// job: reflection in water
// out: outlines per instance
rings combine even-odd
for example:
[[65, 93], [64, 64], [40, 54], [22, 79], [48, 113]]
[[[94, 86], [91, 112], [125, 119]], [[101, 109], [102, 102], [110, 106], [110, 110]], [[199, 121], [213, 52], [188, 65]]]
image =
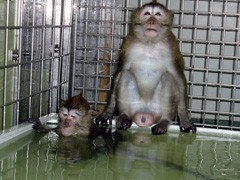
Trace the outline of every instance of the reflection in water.
[[[122, 132], [123, 139], [124, 139], [120, 147], [116, 151], [116, 159], [115, 168], [120, 170], [119, 174], [125, 175], [127, 178], [131, 179], [135, 177], [140, 177], [143, 179], [155, 179], [159, 177], [178, 178], [186, 176], [198, 176], [204, 178], [208, 177], [193, 171], [185, 166], [187, 146], [193, 142], [194, 142], [196, 136], [192, 134], [190, 139], [188, 134], [178, 134], [178, 136], [174, 136], [172, 137], [167, 135], [159, 136], [155, 136], [145, 132], [146, 131], [139, 131], [131, 133], [128, 131]], [[129, 158], [121, 158], [124, 153]], [[186, 143], [181, 143], [181, 141], [185, 141]], [[175, 173], [168, 173], [173, 171]], [[117, 179], [119, 177], [114, 177]], [[186, 141], [187, 137], [188, 141]]]
[[116, 131], [109, 129], [100, 128], [95, 130], [89, 138], [81, 136], [73, 137], [62, 137], [53, 132], [46, 134], [33, 134], [25, 140], [23, 139], [0, 150], [0, 179], [7, 179], [15, 177], [19, 179], [36, 179], [36, 177], [41, 177], [41, 179], [89, 179], [118, 180], [122, 179], [126, 180], [131, 179], [204, 179], [240, 179], [239, 157], [240, 141], [235, 138], [223, 138], [222, 134], [217, 137], [202, 135], [198, 132], [196, 135], [173, 132], [159, 136], [155, 136], [151, 134], [143, 128], [131, 129], [127, 131]]
[[51, 146], [51, 152], [52, 152], [57, 155], [57, 159], [61, 162], [65, 162], [66, 163], [71, 164], [97, 157], [98, 154], [107, 154], [111, 152], [115, 147], [121, 135], [116, 132], [111, 132], [113, 131], [109, 128], [99, 127], [95, 127], [89, 136], [80, 135], [76, 136], [63, 136], [59, 135], [53, 131], [50, 131], [45, 137], [39, 136], [40, 134], [36, 132], [35, 141], [45, 142], [50, 144]]
[[67, 163], [75, 163], [81, 160], [92, 158], [93, 154], [93, 148], [91, 143], [88, 139], [87, 137], [60, 137], [59, 142], [58, 153], [59, 151], [59, 157], [65, 161]]

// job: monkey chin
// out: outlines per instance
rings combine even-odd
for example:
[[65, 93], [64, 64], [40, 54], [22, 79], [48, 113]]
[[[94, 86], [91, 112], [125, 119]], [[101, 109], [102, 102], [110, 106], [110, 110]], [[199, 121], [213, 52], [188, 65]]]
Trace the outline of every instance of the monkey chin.
[[81, 135], [82, 136], [88, 136], [90, 133], [90, 128], [82, 126], [78, 126], [80, 127], [74, 127], [62, 128], [60, 127], [61, 134], [66, 137], [69, 136]]
[[134, 116], [133, 121], [140, 127], [144, 127], [151, 126], [156, 123], [153, 114], [149, 113], [150, 112], [146, 113], [142, 112], [137, 112]]
[[60, 130], [63, 136], [72, 136], [73, 135], [75, 131], [75, 127], [72, 126], [68, 127], [64, 127], [60, 125]]
[[149, 27], [145, 29], [145, 33], [146, 37], [150, 38], [154, 38], [158, 35], [158, 31], [157, 28], [156, 28]]

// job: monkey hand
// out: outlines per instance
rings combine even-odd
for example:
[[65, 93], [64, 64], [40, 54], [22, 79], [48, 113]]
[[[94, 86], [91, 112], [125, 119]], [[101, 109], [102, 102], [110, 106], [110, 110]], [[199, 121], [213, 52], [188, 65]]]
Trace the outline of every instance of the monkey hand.
[[95, 123], [98, 125], [107, 126], [112, 125], [113, 113], [105, 112], [102, 113], [95, 118]]
[[192, 129], [192, 131], [193, 134], [196, 133], [197, 129], [195, 125], [190, 121], [183, 121], [185, 122], [180, 122], [179, 127], [181, 132], [189, 133]]
[[49, 129], [46, 129], [39, 119], [38, 119], [36, 120], [35, 120], [34, 124], [32, 125], [34, 126], [32, 126], [35, 131], [43, 133], [48, 132], [49, 132]]

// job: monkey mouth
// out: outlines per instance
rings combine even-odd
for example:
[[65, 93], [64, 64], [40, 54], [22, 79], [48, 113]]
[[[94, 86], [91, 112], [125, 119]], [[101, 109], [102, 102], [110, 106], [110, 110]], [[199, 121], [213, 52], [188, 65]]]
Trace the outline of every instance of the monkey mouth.
[[68, 122], [64, 122], [62, 123], [63, 127], [67, 128], [70, 127], [70, 123]]
[[147, 28], [146, 31], [152, 31], [157, 32], [157, 30], [153, 28]]

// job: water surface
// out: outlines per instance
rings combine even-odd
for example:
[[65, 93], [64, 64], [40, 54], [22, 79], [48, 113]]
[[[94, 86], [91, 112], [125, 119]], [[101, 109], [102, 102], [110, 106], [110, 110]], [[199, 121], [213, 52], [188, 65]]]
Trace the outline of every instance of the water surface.
[[32, 133], [9, 145], [0, 148], [0, 179], [4, 180], [9, 179], [25, 180], [42, 179], [60, 180], [75, 179], [118, 180], [139, 179], [137, 180], [172, 179], [240, 179], [240, 143], [238, 138], [229, 135], [198, 133], [195, 135], [190, 133], [186, 134], [171, 130], [168, 134], [159, 136], [151, 134], [149, 129], [133, 128], [127, 131], [114, 131], [97, 135], [90, 140], [84, 137], [71, 137], [69, 138], [59, 137], [56, 133], [52, 132], [46, 134]]

